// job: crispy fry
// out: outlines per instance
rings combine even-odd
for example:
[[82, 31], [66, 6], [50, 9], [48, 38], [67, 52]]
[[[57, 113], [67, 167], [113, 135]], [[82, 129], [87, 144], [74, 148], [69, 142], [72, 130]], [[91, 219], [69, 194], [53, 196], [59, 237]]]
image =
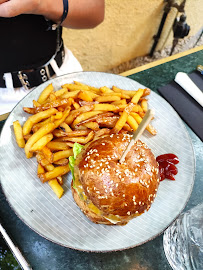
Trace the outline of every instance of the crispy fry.
[[68, 132], [64, 132], [61, 130], [57, 130], [57, 129], [53, 131], [53, 135], [56, 137], [76, 137], [88, 135], [90, 131], [88, 130], [76, 130]]
[[94, 130], [98, 130], [99, 128], [99, 126], [97, 122], [87, 122], [89, 123], [84, 123], [83, 126], [90, 129]]
[[51, 133], [47, 134], [40, 139], [31, 147], [30, 151], [33, 152], [39, 151], [43, 149], [47, 144], [47, 143], [51, 141], [53, 137], [53, 135], [54, 134]]
[[[157, 132], [154, 127], [150, 124], [146, 127], [146, 130], [152, 134], [152, 135], [156, 135], [157, 133]], [[139, 125], [141, 123], [142, 119], [142, 118], [139, 114], [132, 112], [131, 114], [137, 122]]]
[[52, 93], [54, 89], [52, 84], [49, 84], [41, 93], [37, 101], [41, 104], [46, 101], [46, 100], [49, 96], [51, 92]]
[[32, 153], [30, 151], [31, 147], [41, 138], [45, 135], [51, 132], [55, 129], [55, 123], [49, 123], [43, 126], [36, 132], [32, 135], [26, 143], [25, 146], [25, 153], [27, 158], [28, 158], [32, 157]]
[[95, 133], [94, 140], [93, 138], [94, 141], [103, 136], [110, 134], [111, 130], [107, 128], [103, 128], [101, 129], [100, 129], [97, 131]]
[[41, 149], [43, 150], [41, 150], [45, 157], [49, 162], [50, 163], [54, 162], [53, 161], [53, 154], [50, 149], [46, 146], [45, 146]]
[[14, 133], [15, 135], [16, 141], [18, 145], [20, 148], [24, 148], [25, 146], [25, 141], [23, 135], [23, 131], [21, 126], [18, 120], [14, 121], [16, 122], [13, 122]]
[[117, 106], [118, 105], [127, 105], [126, 99], [122, 99], [122, 100], [115, 101], [110, 104]]
[[82, 121], [74, 127], [78, 127], [80, 125], [84, 125], [84, 124], [89, 122], [96, 121], [101, 118], [106, 117], [114, 116], [114, 113], [110, 112], [104, 112], [104, 113], [97, 115], [94, 116]]
[[68, 149], [68, 150], [59, 151], [53, 154], [53, 162], [55, 162], [62, 159], [70, 157], [72, 154], [73, 156], [73, 151], [72, 149]]
[[136, 120], [130, 115], [128, 115], [127, 122], [129, 125], [134, 131], [138, 128], [138, 124]]
[[86, 91], [90, 91], [96, 93], [96, 94], [100, 94], [100, 92], [99, 88], [98, 88], [91, 86], [85, 84], [77, 81], [75, 81], [73, 82], [77, 85], [84, 86], [88, 86], [88, 90], [87, 88]]
[[43, 153], [39, 151], [36, 155], [37, 161], [42, 167], [44, 167], [50, 164], [50, 162], [44, 157]]
[[61, 97], [64, 98], [70, 98], [73, 97], [71, 98], [76, 98], [78, 94], [80, 91], [81, 90], [77, 90], [72, 92], [67, 92], [62, 95]]
[[100, 87], [100, 92], [105, 93], [109, 92], [108, 93], [114, 92], [111, 90], [111, 89], [105, 86], [104, 87]]
[[57, 181], [60, 185], [61, 187], [63, 184], [63, 178], [60, 176], [59, 176], [55, 179], [57, 179]]
[[87, 93], [89, 92], [81, 91], [78, 93], [77, 99], [78, 98], [88, 102], [92, 102], [93, 100], [93, 98], [91, 97], [92, 96]]
[[94, 111], [114, 111], [118, 110], [118, 107], [114, 105], [110, 104], [100, 103], [102, 104], [95, 104], [94, 107]]
[[37, 168], [37, 172], [38, 178], [40, 174], [45, 173], [45, 170], [43, 166], [39, 163]]
[[38, 112], [46, 110], [51, 108], [55, 108], [56, 107], [65, 105], [70, 106], [71, 104], [70, 100], [68, 98], [64, 98], [62, 99], [57, 99], [45, 104], [35, 108], [36, 112]]
[[[48, 183], [54, 192], [57, 196], [59, 198], [61, 198], [64, 192], [64, 190], [58, 182], [58, 177], [60, 177], [59, 175], [57, 178], [52, 180], [48, 181]], [[51, 164], [45, 167], [47, 171], [52, 171], [55, 167]]]
[[62, 158], [64, 159], [61, 159], [52, 163], [56, 164], [54, 165], [64, 166], [68, 164], [69, 162], [70, 161], [66, 158]]
[[74, 126], [80, 123], [80, 122], [85, 120], [95, 115], [102, 113], [102, 111], [96, 110], [98, 111], [93, 111], [85, 112], [79, 115], [73, 122], [72, 126]]
[[131, 100], [132, 103], [137, 104], [139, 100], [142, 96], [144, 92], [144, 89], [138, 89], [135, 94]]
[[63, 95], [67, 92], [69, 91], [65, 88], [63, 88], [61, 89], [54, 92], [54, 93], [56, 97], [59, 97]]
[[60, 128], [65, 132], [69, 132], [73, 130], [68, 126], [70, 125], [67, 125], [64, 121], [61, 125], [60, 123]]
[[95, 98], [96, 101], [101, 102], [110, 102], [117, 101], [121, 99], [119, 96], [115, 96], [114, 95], [110, 96], [100, 96]]
[[89, 90], [89, 87], [88, 86], [83, 84], [84, 85], [80, 84], [82, 85], [70, 84], [65, 84], [61, 87], [65, 88], [64, 87], [68, 89], [70, 91], [75, 91], [80, 90], [78, 91], [83, 90]]
[[75, 109], [79, 109], [80, 107], [80, 106], [77, 102], [73, 102], [73, 105]]
[[33, 115], [29, 117], [25, 123], [24, 122], [23, 129], [23, 135], [26, 135], [30, 133], [34, 124], [38, 123], [42, 120], [48, 118], [52, 115], [57, 113], [57, 110], [55, 108], [51, 108], [51, 109], [46, 110]]
[[41, 104], [35, 100], [33, 100], [33, 107], [35, 108], [41, 106]]
[[73, 145], [71, 145], [67, 142], [66, 144], [66, 142], [56, 141], [52, 141], [48, 143], [47, 146], [51, 151], [55, 151], [66, 150], [70, 149], [70, 145], [72, 148]]
[[62, 137], [61, 140], [64, 141], [76, 142], [78, 143], [85, 144], [92, 140], [94, 137], [94, 131], [90, 131], [88, 135], [85, 137]]
[[69, 165], [65, 165], [67, 166], [62, 166], [56, 167], [52, 170], [42, 174], [40, 174], [40, 179], [43, 183], [47, 181], [51, 180], [57, 177], [65, 174], [69, 172], [70, 170]]
[[36, 111], [35, 108], [23, 107], [24, 112], [25, 112], [29, 114], [35, 114]]

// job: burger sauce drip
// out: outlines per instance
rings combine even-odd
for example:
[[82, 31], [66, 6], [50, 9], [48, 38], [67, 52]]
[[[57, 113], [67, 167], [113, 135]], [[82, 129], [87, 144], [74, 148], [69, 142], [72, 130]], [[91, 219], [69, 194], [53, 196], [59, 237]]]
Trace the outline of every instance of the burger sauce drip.
[[164, 154], [157, 157], [156, 160], [159, 164], [160, 180], [161, 181], [162, 181], [166, 178], [171, 180], [175, 180], [175, 177], [174, 177], [178, 172], [178, 170], [176, 166], [174, 165], [179, 163], [179, 161], [178, 157], [174, 154], [168, 153], [170, 154]]

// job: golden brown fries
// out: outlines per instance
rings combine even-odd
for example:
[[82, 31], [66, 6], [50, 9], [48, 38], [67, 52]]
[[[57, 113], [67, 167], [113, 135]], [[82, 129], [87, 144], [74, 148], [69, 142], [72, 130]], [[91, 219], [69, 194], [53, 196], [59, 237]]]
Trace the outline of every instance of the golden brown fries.
[[[37, 175], [43, 183], [48, 181], [50, 186], [58, 197], [60, 198], [64, 192], [63, 187], [63, 175], [69, 172], [69, 157], [73, 155], [73, 146], [75, 142], [84, 145], [103, 136], [113, 133], [117, 133], [123, 130], [131, 132], [135, 131], [141, 122], [148, 108], [148, 101], [146, 97], [150, 92], [149, 88], [134, 90], [124, 90], [114, 86], [110, 87], [104, 86], [99, 88], [75, 81], [74, 82], [62, 85], [59, 90], [55, 90], [52, 84], [48, 85], [42, 92], [33, 102], [33, 108], [25, 107], [23, 109], [25, 113], [32, 114], [25, 122], [22, 127], [18, 120], [13, 123], [16, 140], [18, 146], [24, 149], [27, 158], [31, 158], [34, 154], [38, 162]], [[146, 128], [152, 135], [156, 135], [156, 131], [150, 123]]]
[[16, 138], [16, 141], [18, 145], [20, 148], [24, 148], [25, 146], [25, 141], [23, 135], [23, 131], [21, 126], [18, 120], [14, 121], [16, 122], [13, 122], [14, 133]]

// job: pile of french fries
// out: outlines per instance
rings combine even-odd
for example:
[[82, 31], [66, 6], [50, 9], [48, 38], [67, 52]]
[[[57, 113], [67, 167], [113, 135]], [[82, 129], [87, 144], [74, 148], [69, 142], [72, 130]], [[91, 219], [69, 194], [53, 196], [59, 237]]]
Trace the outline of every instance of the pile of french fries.
[[[151, 92], [148, 88], [135, 91], [124, 90], [112, 85], [112, 89], [105, 86], [98, 88], [74, 81], [74, 83], [62, 85], [61, 89], [55, 91], [52, 84], [48, 85], [41, 93], [38, 100], [33, 100], [33, 108], [24, 107], [23, 110], [31, 115], [23, 125], [22, 127], [17, 119], [13, 124], [17, 145], [24, 149], [27, 158], [31, 158], [35, 154], [38, 163], [37, 174], [42, 182], [48, 182], [59, 199], [64, 193], [62, 176], [70, 171], [68, 158], [74, 154], [72, 148], [75, 142], [84, 145], [105, 135], [113, 133], [117, 133], [124, 129], [131, 132], [137, 129], [148, 108], [148, 102], [146, 98]], [[146, 128], [152, 135], [156, 135], [156, 131], [150, 123]]]

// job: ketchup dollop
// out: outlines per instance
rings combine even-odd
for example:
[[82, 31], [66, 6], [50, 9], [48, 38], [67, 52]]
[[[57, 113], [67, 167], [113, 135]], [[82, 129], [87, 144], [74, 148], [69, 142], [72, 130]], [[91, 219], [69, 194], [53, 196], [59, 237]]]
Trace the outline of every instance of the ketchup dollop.
[[174, 165], [179, 163], [179, 159], [178, 158], [175, 154], [169, 153], [168, 154], [164, 154], [157, 157], [156, 160], [159, 164], [160, 177], [160, 181], [162, 181], [166, 178], [171, 180], [175, 180], [175, 177], [174, 177], [178, 172], [178, 170], [176, 166]]

